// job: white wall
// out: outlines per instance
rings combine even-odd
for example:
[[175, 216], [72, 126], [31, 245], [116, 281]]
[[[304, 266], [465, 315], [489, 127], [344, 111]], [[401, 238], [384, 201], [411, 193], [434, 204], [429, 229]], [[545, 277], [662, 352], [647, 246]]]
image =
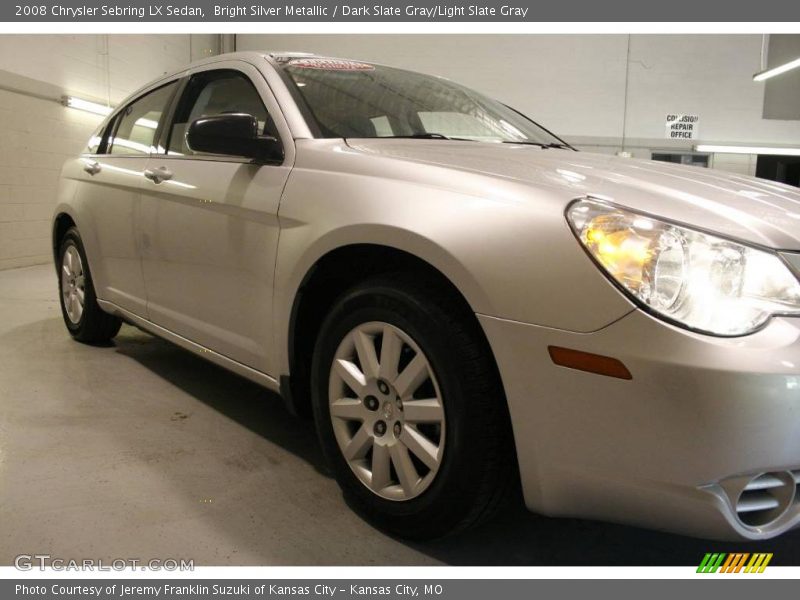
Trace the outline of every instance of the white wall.
[[179, 68], [195, 58], [216, 52], [218, 36], [158, 35], [80, 36], [5, 35], [0, 37], [0, 213], [0, 269], [47, 262], [52, 259], [50, 244], [50, 221], [59, 171], [66, 158], [80, 152], [102, 117], [61, 106], [57, 100], [63, 93], [114, 105], [142, 84], [166, 72]]
[[701, 118], [700, 133], [701, 141], [712, 143], [752, 143], [797, 145], [800, 135], [800, 122], [763, 119], [764, 84], [752, 81], [752, 75], [760, 70], [762, 37], [758, 35], [664, 35], [660, 36], [632, 36], [628, 113], [628, 127], [631, 138], [660, 138], [664, 133], [664, 115], [669, 112], [697, 113]]
[[50, 239], [50, 221], [52, 214], [58, 175], [64, 160], [84, 147], [89, 135], [101, 118], [88, 113], [64, 108], [54, 101], [40, 99], [0, 90], [0, 131], [2, 135], [2, 147], [0, 151], [0, 269], [44, 262], [51, 260]]
[[[795, 145], [800, 141], [800, 121], [779, 121], [762, 119], [764, 84], [752, 82], [752, 75], [760, 70], [762, 35], [630, 35], [630, 62], [628, 58], [629, 35], [435, 35], [374, 35], [370, 36], [320, 35], [238, 35], [237, 49], [298, 50], [376, 61], [448, 77], [507, 102], [583, 148], [606, 152], [620, 151], [625, 121], [626, 149], [649, 159], [651, 149], [690, 149], [695, 142], [675, 142], [664, 138], [665, 115], [673, 111], [700, 115], [700, 141], [710, 143], [774, 144]], [[715, 166], [754, 173], [754, 160], [727, 157], [714, 159]], [[624, 120], [626, 71], [628, 76], [627, 116]]]

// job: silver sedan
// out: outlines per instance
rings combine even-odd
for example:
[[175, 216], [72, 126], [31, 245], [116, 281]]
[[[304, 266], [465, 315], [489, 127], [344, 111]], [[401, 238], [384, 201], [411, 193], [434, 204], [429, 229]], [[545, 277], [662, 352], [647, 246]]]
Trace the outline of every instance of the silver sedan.
[[767, 539], [800, 523], [800, 192], [768, 181], [700, 169], [580, 152], [516, 110], [447, 80], [365, 62], [308, 55], [251, 52], [214, 57], [159, 79], [136, 92], [101, 124], [84, 153], [64, 165], [53, 229], [53, 244], [66, 329], [81, 343], [107, 342], [126, 321], [280, 393], [292, 411], [313, 417], [330, 466], [352, 506], [381, 528], [412, 539], [440, 536], [487, 519], [519, 482], [528, 508], [541, 514], [591, 517], [716, 538]]

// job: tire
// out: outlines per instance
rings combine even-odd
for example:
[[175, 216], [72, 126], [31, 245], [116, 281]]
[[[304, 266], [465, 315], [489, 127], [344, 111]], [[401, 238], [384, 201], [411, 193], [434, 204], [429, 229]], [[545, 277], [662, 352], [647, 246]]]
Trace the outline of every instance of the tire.
[[[410, 274], [398, 274], [369, 280], [350, 289], [335, 304], [323, 322], [313, 355], [311, 384], [314, 416], [323, 451], [348, 503], [375, 526], [397, 536], [417, 540], [440, 538], [490, 518], [510, 490], [517, 473], [510, 422], [499, 376], [486, 341], [473, 313], [448, 288]], [[402, 347], [399, 361], [390, 360], [392, 347]], [[351, 365], [356, 367], [356, 374], [372, 373], [378, 376], [353, 377]], [[392, 363], [397, 362], [400, 375], [392, 379]], [[407, 469], [406, 450], [414, 470]]]
[[103, 311], [98, 304], [83, 244], [77, 229], [72, 226], [61, 240], [58, 256], [58, 266], [59, 296], [63, 319], [70, 334], [77, 341], [92, 344], [106, 343], [115, 337], [121, 326], [121, 319]]

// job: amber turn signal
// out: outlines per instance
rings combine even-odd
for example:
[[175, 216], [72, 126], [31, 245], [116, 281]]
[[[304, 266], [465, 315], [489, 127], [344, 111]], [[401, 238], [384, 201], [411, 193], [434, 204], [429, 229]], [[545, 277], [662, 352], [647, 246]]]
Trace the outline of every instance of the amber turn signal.
[[549, 346], [548, 351], [553, 362], [558, 365], [587, 372], [628, 380], [632, 380], [632, 375], [625, 365], [619, 360], [614, 358], [556, 346]]

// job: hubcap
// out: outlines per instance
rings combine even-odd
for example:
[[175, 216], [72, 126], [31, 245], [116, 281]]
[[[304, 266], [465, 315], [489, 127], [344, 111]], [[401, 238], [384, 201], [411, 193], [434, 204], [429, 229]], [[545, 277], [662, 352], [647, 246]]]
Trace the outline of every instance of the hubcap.
[[85, 277], [80, 256], [75, 246], [69, 246], [64, 253], [62, 260], [61, 281], [62, 300], [67, 316], [71, 323], [76, 324], [80, 322], [84, 310], [85, 294]]
[[445, 415], [439, 387], [427, 357], [409, 335], [393, 325], [381, 322], [369, 322], [356, 327], [345, 336], [335, 354], [329, 378], [329, 404], [334, 433], [341, 452], [354, 473], [373, 493], [390, 500], [409, 500], [423, 493], [433, 481], [441, 465], [445, 442]]

